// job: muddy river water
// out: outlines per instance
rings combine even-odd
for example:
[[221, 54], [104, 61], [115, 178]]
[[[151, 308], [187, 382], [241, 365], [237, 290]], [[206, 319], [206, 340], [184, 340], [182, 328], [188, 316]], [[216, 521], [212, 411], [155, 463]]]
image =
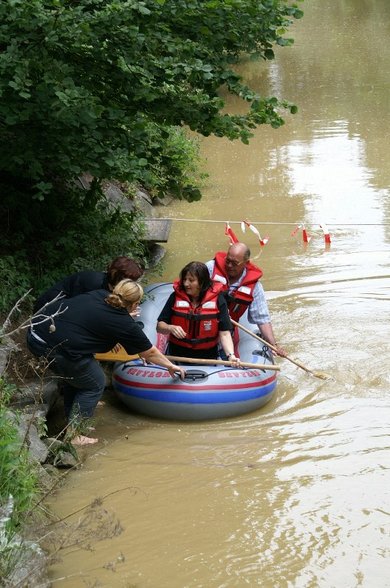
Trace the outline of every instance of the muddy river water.
[[[69, 475], [66, 483], [48, 503], [64, 522], [52, 543], [59, 560], [49, 569], [54, 587], [225, 588], [259, 586], [266, 588], [390, 588], [389, 525], [390, 499], [389, 452], [390, 394], [390, 146], [389, 133], [390, 91], [390, 6], [389, 0], [308, 0], [304, 3], [305, 17], [293, 27], [294, 47], [279, 50], [273, 63], [245, 61], [239, 70], [260, 93], [279, 95], [298, 104], [299, 114], [286, 116], [286, 125], [278, 130], [260, 126], [249, 146], [212, 137], [201, 139], [201, 150], [209, 176], [201, 203], [180, 202], [160, 211], [174, 219], [162, 273], [155, 281], [172, 280], [189, 260], [208, 261], [216, 250], [226, 249], [225, 222], [251, 247], [253, 260], [264, 269], [263, 281], [277, 338], [292, 356], [311, 368], [332, 374], [331, 380], [317, 379], [282, 358], [276, 397], [262, 409], [235, 419], [193, 423], [157, 420], [132, 414], [108, 393], [105, 406], [96, 410], [98, 445], [85, 450], [83, 467]], [[240, 229], [244, 218], [250, 221], [269, 242], [261, 248], [254, 233]], [[229, 98], [228, 109], [237, 113], [243, 106]], [[324, 225], [331, 234], [331, 244], [325, 244]], [[312, 240], [303, 243], [303, 225]]]

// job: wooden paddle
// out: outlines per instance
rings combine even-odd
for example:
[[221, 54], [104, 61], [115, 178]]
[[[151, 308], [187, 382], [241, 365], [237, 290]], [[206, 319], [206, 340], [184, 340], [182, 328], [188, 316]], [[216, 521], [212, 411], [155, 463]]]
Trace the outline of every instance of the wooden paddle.
[[[119, 362], [130, 361], [136, 359], [140, 359], [139, 355], [128, 355], [122, 346], [118, 345], [111, 352], [95, 354], [95, 358], [100, 361], [110, 361]], [[170, 361], [174, 361], [197, 364], [210, 365], [225, 365], [234, 367], [234, 363], [232, 361], [204, 359], [198, 359], [174, 356], [166, 356]], [[258, 369], [262, 369], [279, 371], [281, 367], [271, 364], [267, 365], [252, 363], [240, 362], [240, 366]]]
[[[99, 361], [130, 361], [134, 359], [140, 359], [140, 355], [128, 355], [122, 346], [118, 345], [116, 348], [106, 353], [96, 353], [95, 358]], [[194, 363], [206, 365], [225, 365], [234, 366], [234, 362], [221, 359], [195, 359], [192, 357], [177, 357], [173, 355], [167, 355], [166, 357], [171, 361], [181, 361], [187, 363]], [[248, 367], [260, 370], [272, 370], [279, 371], [281, 367], [271, 364], [264, 365], [259, 363], [248, 363], [241, 361], [240, 364], [243, 367]]]
[[118, 344], [115, 348], [105, 353], [99, 353], [95, 354], [95, 358], [99, 361], [103, 361], [122, 362], [128, 361], [136, 359], [140, 359], [138, 354], [132, 355], [127, 354], [124, 348]]
[[[199, 359], [183, 357], [167, 355], [166, 357], [171, 361], [174, 361], [202, 365], [223, 365], [235, 367], [234, 362], [228, 360], [208, 359]], [[273, 364], [261, 364], [244, 362], [240, 362], [240, 367], [246, 367], [255, 369], [279, 371], [280, 367]]]
[[[280, 356], [283, 357], [302, 369], [318, 378], [323, 379], [328, 379], [332, 377], [328, 374], [316, 371], [315, 372], [304, 365], [300, 362], [286, 355], [287, 356]], [[230, 319], [232, 324], [250, 335], [254, 338], [266, 345], [271, 349], [277, 353], [277, 348], [244, 326], [232, 319]]]

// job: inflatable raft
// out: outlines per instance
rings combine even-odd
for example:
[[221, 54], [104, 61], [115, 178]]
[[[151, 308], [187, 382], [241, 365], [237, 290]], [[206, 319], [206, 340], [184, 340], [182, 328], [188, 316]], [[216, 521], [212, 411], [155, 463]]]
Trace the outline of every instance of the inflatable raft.
[[[220, 365], [184, 365], [187, 374], [185, 380], [173, 379], [165, 368], [149, 364], [145, 366], [139, 359], [114, 364], [112, 386], [120, 400], [131, 410], [148, 416], [176, 420], [203, 420], [233, 417], [253, 411], [261, 407], [271, 400], [276, 388], [277, 380], [276, 371], [256, 368], [236, 368]], [[163, 352], [166, 339], [156, 333], [157, 318], [172, 290], [172, 283], [162, 283], [149, 286], [145, 290], [146, 300], [142, 303], [139, 321], [149, 339]], [[273, 365], [274, 361], [269, 349], [245, 332], [240, 331], [239, 349], [241, 361], [263, 365]], [[240, 321], [245, 327], [253, 329], [254, 325], [249, 324], [244, 315]]]

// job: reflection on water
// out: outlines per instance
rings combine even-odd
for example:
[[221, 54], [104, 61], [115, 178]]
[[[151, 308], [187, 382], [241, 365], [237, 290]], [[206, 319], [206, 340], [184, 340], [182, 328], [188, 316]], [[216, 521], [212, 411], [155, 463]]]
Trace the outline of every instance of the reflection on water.
[[[321, 126], [322, 132], [328, 136], [313, 136], [312, 142], [300, 143], [296, 142], [289, 145], [287, 158], [290, 164], [289, 176], [292, 184], [291, 189], [294, 193], [310, 195], [315, 193], [317, 198], [309, 200], [305, 214], [305, 218], [314, 223], [320, 219], [329, 219], [329, 222], [353, 223], [363, 219], [365, 223], [381, 223], [383, 218], [382, 203], [384, 194], [377, 190], [371, 185], [372, 171], [365, 167], [364, 143], [357, 137], [349, 137], [347, 132], [328, 127]], [[371, 206], [366, 206], [368, 198]]]
[[[158, 588], [239, 588], [251, 585], [266, 588], [385, 588], [390, 586], [388, 453], [390, 364], [389, 353], [389, 306], [390, 146], [387, 135], [388, 102], [390, 79], [390, 3], [386, 0], [312, 0], [305, 5], [305, 18], [294, 27], [295, 47], [280, 51], [274, 64], [244, 62], [242, 72], [263, 93], [274, 92], [299, 104], [299, 113], [278, 130], [259, 128], [249, 146], [210, 137], [201, 141], [210, 177], [203, 201], [197, 204], [179, 203], [161, 212], [175, 218], [162, 274], [155, 281], [172, 280], [190, 259], [209, 260], [217, 249], [225, 249], [224, 222], [228, 220], [241, 237], [239, 221], [249, 218], [270, 242], [261, 250], [253, 233], [243, 235], [264, 273], [263, 279], [278, 340], [309, 369], [329, 372], [333, 377], [324, 382], [285, 360], [278, 360], [282, 367], [276, 397], [259, 411], [236, 419], [202, 423], [176, 423], [149, 419], [130, 414], [109, 394], [96, 419], [101, 446], [86, 449], [84, 468], [71, 474], [67, 483], [51, 503], [59, 517], [68, 515], [65, 531], [51, 539], [53, 547], [68, 542], [51, 571], [55, 586], [84, 586]], [[291, 234], [303, 222], [313, 239], [304, 245], [301, 231]], [[321, 224], [328, 224], [333, 243], [325, 247]], [[235, 100], [229, 100], [229, 110], [241, 108]], [[100, 497], [102, 501], [84, 509], [91, 501]]]

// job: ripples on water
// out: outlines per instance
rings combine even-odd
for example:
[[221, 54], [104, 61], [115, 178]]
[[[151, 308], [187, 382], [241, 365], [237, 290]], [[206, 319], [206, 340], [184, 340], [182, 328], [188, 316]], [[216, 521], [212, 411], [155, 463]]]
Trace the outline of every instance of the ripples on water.
[[[124, 490], [105, 500], [105, 508], [118, 514], [123, 530], [117, 538], [89, 543], [93, 551], [75, 551], [66, 560], [67, 574], [83, 569], [89, 579], [98, 578], [101, 586], [125, 586], [187, 588], [253, 586], [337, 587], [342, 586], [388, 586], [384, 576], [388, 546], [388, 491], [385, 482], [388, 465], [388, 393], [389, 378], [379, 358], [371, 364], [362, 344], [360, 361], [340, 352], [345, 342], [340, 342], [337, 356], [324, 367], [332, 369], [333, 379], [325, 381], [314, 378], [284, 360], [277, 396], [260, 411], [240, 418], [209, 423], [168, 423], [128, 415], [110, 401], [100, 422], [102, 437], [107, 433], [113, 440], [87, 460], [83, 471], [73, 474], [60, 505], [65, 511], [91, 499], [130, 486], [130, 491]], [[306, 355], [312, 369], [318, 368], [315, 359], [325, 356], [321, 349]], [[113, 424], [117, 425], [117, 434], [112, 438]], [[306, 292], [294, 293], [298, 301]], [[319, 302], [322, 293], [313, 287]], [[64, 585], [76, 586], [73, 578]]]

